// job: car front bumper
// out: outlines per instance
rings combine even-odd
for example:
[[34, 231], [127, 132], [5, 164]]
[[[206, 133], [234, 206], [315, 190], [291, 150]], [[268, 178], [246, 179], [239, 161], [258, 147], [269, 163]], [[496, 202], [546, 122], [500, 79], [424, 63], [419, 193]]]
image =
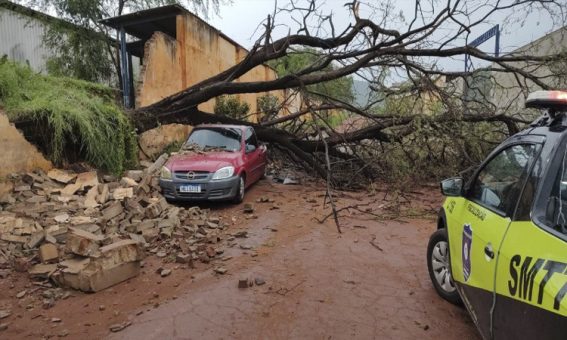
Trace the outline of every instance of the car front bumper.
[[[220, 180], [182, 180], [174, 178], [173, 180], [159, 180], [159, 184], [162, 190], [162, 194], [166, 199], [174, 201], [192, 201], [207, 200], [216, 201], [232, 199], [237, 193], [239, 182], [239, 176], [234, 176], [229, 178]], [[183, 185], [201, 185], [201, 192], [197, 193], [184, 193], [180, 192], [180, 187]]]

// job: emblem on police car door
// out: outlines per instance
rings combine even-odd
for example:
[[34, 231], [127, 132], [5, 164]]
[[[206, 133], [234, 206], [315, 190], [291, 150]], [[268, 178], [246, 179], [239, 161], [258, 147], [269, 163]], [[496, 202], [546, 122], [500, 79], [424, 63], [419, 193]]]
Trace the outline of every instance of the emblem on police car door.
[[469, 279], [471, 272], [471, 259], [470, 259], [472, 243], [472, 229], [470, 224], [465, 224], [463, 228], [462, 252], [462, 260], [463, 272], [465, 283]]

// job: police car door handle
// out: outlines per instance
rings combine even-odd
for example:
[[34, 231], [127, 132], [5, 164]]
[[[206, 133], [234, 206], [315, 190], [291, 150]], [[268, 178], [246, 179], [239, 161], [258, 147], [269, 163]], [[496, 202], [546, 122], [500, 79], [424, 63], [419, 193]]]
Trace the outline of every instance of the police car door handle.
[[488, 246], [485, 246], [484, 251], [486, 255], [487, 256], [491, 259], [494, 259], [494, 253], [491, 246], [490, 245], [486, 245]]

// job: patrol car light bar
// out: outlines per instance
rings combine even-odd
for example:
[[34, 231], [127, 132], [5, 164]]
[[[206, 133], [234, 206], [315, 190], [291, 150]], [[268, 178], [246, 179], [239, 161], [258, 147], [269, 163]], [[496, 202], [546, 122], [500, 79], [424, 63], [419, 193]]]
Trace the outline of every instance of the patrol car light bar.
[[526, 101], [526, 107], [531, 108], [559, 108], [559, 107], [567, 109], [567, 91], [537, 91], [530, 93]]

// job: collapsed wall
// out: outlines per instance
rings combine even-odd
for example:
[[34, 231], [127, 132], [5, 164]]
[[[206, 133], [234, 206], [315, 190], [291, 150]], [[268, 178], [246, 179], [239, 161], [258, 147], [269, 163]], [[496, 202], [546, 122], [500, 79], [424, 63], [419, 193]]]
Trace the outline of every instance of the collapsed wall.
[[[46, 171], [54, 167], [37, 149], [37, 148], [27, 141], [24, 137], [9, 121], [7, 116], [0, 110], [0, 172], [0, 179], [12, 173], [21, 172], [28, 172], [37, 169], [41, 169]], [[0, 184], [0, 195], [2, 190]]]

